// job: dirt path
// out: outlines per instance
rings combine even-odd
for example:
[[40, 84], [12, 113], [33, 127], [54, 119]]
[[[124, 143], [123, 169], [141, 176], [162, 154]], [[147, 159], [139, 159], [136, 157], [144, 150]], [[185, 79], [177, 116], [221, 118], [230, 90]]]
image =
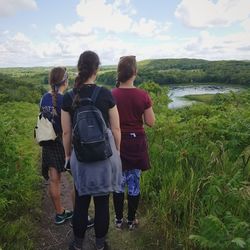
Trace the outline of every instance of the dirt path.
[[[68, 250], [68, 245], [72, 238], [72, 229], [70, 225], [69, 221], [67, 221], [61, 225], [54, 225], [54, 218], [55, 214], [52, 202], [48, 194], [48, 186], [47, 182], [44, 182], [43, 185], [44, 190], [42, 202], [42, 213], [40, 223], [39, 237], [36, 248], [38, 250]], [[70, 181], [70, 177], [63, 173], [62, 178], [62, 203], [64, 207], [68, 209], [72, 209], [71, 195], [72, 185]], [[89, 229], [86, 233], [84, 245], [85, 246], [84, 250], [95, 250], [94, 243], [94, 229]]]
[[[51, 200], [48, 194], [48, 186], [47, 182], [43, 182], [43, 188], [42, 213], [39, 223], [39, 233], [35, 250], [68, 250], [68, 245], [72, 238], [72, 229], [68, 220], [63, 224], [58, 226], [54, 224], [54, 218], [55, 214]], [[115, 229], [114, 224], [114, 213], [113, 208], [112, 199], [110, 196], [110, 226], [107, 240], [110, 246], [110, 250], [129, 250], [160, 249], [155, 243], [153, 239], [146, 243], [145, 240], [145, 235], [148, 231], [147, 224], [144, 217], [139, 215], [140, 225], [135, 231], [131, 232], [126, 229], [122, 231]], [[72, 209], [71, 195], [72, 185], [71, 177], [67, 173], [62, 175], [62, 202], [64, 207], [68, 209]], [[86, 231], [83, 250], [95, 250], [95, 242], [94, 229], [92, 228]], [[90, 215], [93, 215], [93, 201], [91, 201], [90, 210]], [[125, 209], [127, 205], [125, 202]]]

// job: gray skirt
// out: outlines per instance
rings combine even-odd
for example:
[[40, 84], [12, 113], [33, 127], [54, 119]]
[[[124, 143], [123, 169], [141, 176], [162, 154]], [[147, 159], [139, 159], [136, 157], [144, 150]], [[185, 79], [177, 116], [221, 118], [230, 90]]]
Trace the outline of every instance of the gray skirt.
[[85, 195], [91, 195], [96, 196], [105, 195], [111, 192], [119, 191], [121, 183], [122, 175], [122, 167], [120, 157], [116, 148], [114, 140], [113, 135], [110, 129], [108, 131], [110, 143], [112, 149], [113, 155], [109, 158], [105, 160], [101, 161], [93, 162], [89, 163], [79, 162], [76, 157], [74, 150], [74, 148], [72, 152], [70, 162], [72, 175], [74, 180], [74, 184], [77, 191], [80, 196]]

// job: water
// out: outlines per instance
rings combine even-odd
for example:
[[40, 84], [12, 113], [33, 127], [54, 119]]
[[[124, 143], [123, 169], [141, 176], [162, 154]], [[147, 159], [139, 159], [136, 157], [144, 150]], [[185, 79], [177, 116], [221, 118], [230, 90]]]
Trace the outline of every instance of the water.
[[197, 101], [192, 101], [184, 98], [184, 96], [189, 95], [211, 94], [223, 93], [227, 93], [231, 91], [239, 91], [243, 89], [242, 87], [238, 86], [218, 85], [196, 85], [180, 86], [176, 85], [174, 86], [170, 86], [169, 96], [173, 102], [169, 103], [169, 108], [173, 109], [175, 108], [179, 108], [190, 105], [196, 102]]

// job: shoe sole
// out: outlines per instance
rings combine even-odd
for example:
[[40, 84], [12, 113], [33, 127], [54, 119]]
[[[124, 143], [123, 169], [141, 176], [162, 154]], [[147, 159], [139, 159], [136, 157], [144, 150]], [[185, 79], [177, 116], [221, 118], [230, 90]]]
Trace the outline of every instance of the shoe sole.
[[[89, 229], [93, 227], [94, 225], [94, 223], [92, 224], [87, 225], [87, 229]], [[73, 227], [72, 223], [70, 223], [70, 227]]]
[[56, 222], [53, 224], [57, 225], [60, 225], [64, 223], [66, 220], [64, 220], [60, 222]]
[[70, 217], [68, 217], [63, 220], [60, 222], [54, 222], [54, 224], [59, 225], [63, 224], [65, 221], [70, 219], [74, 216], [73, 215]]
[[87, 229], [92, 228], [94, 225], [94, 223], [90, 224], [88, 224], [87, 227]]

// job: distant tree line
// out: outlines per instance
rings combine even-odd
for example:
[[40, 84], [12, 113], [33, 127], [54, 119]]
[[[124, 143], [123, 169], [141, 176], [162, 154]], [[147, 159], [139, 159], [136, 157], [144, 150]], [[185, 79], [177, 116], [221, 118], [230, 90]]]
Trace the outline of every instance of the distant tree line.
[[[170, 84], [197, 83], [216, 83], [235, 84], [250, 85], [250, 61], [209, 61], [197, 59], [157, 59], [155, 60], [146, 60], [138, 63], [138, 76], [136, 80], [137, 84], [150, 81], [155, 82], [161, 85]], [[98, 77], [98, 82], [107, 85], [115, 85], [116, 73], [115, 68], [105, 72], [104, 70]]]

